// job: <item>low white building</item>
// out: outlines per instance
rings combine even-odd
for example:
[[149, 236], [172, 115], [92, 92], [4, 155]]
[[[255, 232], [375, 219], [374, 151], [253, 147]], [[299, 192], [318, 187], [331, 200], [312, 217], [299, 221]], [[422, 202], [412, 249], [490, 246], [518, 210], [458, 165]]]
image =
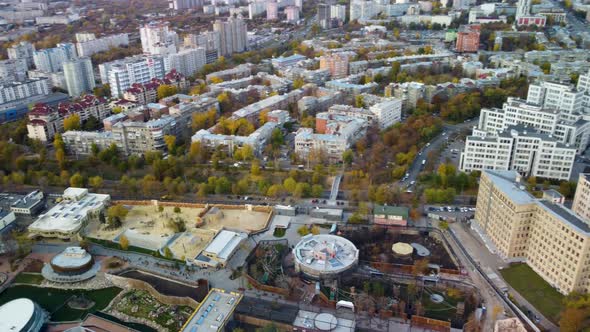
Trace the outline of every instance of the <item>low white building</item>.
[[77, 234], [89, 219], [98, 217], [99, 213], [104, 209], [110, 200], [110, 195], [89, 193], [87, 189], [70, 187], [65, 190], [61, 202], [56, 205], [44, 214], [40, 215], [37, 220], [30, 225], [28, 229], [31, 237], [36, 237], [36, 236], [52, 238], [70, 239]]
[[202, 252], [193, 260], [193, 263], [199, 266], [208, 267], [225, 267], [232, 256], [239, 248], [240, 244], [247, 238], [247, 234], [224, 230], [220, 230]]
[[0, 232], [2, 231], [11, 224], [15, 221], [16, 217], [14, 213], [14, 212], [2, 209], [0, 209]]

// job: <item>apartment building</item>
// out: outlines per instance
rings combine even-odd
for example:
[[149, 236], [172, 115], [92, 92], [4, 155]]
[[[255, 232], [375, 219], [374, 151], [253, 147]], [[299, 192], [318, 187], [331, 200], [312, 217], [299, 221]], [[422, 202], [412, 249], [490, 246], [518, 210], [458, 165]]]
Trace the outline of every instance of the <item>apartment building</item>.
[[34, 65], [33, 56], [35, 49], [34, 45], [32, 43], [25, 41], [21, 41], [21, 42], [12, 46], [7, 49], [8, 58], [12, 60], [23, 59], [27, 62], [27, 68], [31, 68]]
[[148, 83], [133, 83], [130, 88], [125, 91], [123, 95], [123, 99], [142, 105], [146, 105], [150, 103], [154, 103], [158, 101], [157, 92], [158, 87], [162, 85], [168, 85], [175, 86], [178, 91], [185, 91], [188, 89], [190, 82], [186, 80], [185, 76], [175, 70], [172, 70], [161, 79], [153, 78]]
[[461, 53], [468, 52], [476, 52], [479, 50], [480, 38], [480, 25], [462, 25], [457, 33], [456, 46], [456, 50]]
[[88, 34], [76, 34], [77, 43], [76, 44], [76, 48], [77, 52], [80, 57], [90, 56], [97, 53], [107, 51], [111, 48], [115, 47], [128, 46], [129, 42], [128, 34], [124, 33], [106, 36], [101, 38], [97, 38], [92, 32]]
[[48, 79], [44, 78], [39, 78], [35, 79], [29, 79], [24, 81], [0, 84], [0, 110], [3, 104], [23, 100], [28, 98], [49, 95], [51, 91], [48, 83]]
[[266, 19], [269, 21], [278, 20], [278, 10], [279, 6], [277, 2], [272, 0], [266, 2]]
[[328, 109], [328, 113], [332, 115], [342, 115], [361, 119], [369, 123], [374, 122], [378, 124], [381, 129], [387, 128], [400, 121], [401, 121], [401, 100], [394, 98], [387, 98], [371, 106], [367, 109], [363, 108], [358, 108], [347, 105], [333, 105]]
[[572, 210], [578, 215], [584, 219], [588, 223], [590, 223], [590, 173], [584, 173], [579, 176], [576, 193], [574, 198]]
[[28, 68], [26, 59], [9, 59], [7, 60], [0, 60], [0, 84], [5, 83], [10, 83], [20, 81], [24, 81], [27, 77], [27, 72]]
[[93, 95], [86, 95], [74, 103], [59, 103], [56, 108], [43, 104], [39, 104], [35, 105], [28, 115], [30, 121], [27, 125], [28, 137], [32, 139], [37, 139], [43, 142], [48, 142], [52, 140], [57, 133], [62, 133], [64, 129], [63, 122], [65, 118], [73, 114], [79, 114], [81, 123], [85, 121], [91, 116], [101, 121], [111, 114], [111, 108], [106, 99], [97, 97]]
[[590, 226], [573, 211], [558, 203], [533, 197], [520, 182], [520, 175], [514, 171], [506, 171], [484, 170], [481, 177], [474, 223], [474, 228], [480, 228], [489, 247], [507, 261], [516, 261], [525, 262], [540, 276], [564, 295], [576, 290], [586, 292], [590, 291], [590, 271], [587, 267], [590, 262]]
[[234, 53], [244, 52], [248, 49], [247, 30], [247, 26], [243, 19], [231, 17], [226, 21], [216, 20], [213, 25], [213, 30], [219, 33], [220, 37], [220, 55], [230, 55]]
[[571, 84], [547, 81], [539, 81], [541, 82], [530, 83], [527, 98], [527, 102], [549, 109], [554, 109], [563, 111], [570, 116], [583, 111], [584, 90], [577, 89]]
[[91, 59], [88, 57], [82, 57], [70, 60], [63, 63], [63, 70], [67, 88], [69, 96], [77, 97], [87, 92], [91, 92], [95, 86], [95, 79]]
[[202, 68], [206, 63], [206, 52], [205, 48], [200, 47], [187, 49], [182, 50], [177, 53], [171, 54], [165, 57], [165, 69], [168, 73], [168, 71], [175, 70], [180, 73], [186, 76], [190, 76], [194, 74]]
[[242, 64], [233, 68], [225, 70], [214, 72], [206, 75], [206, 79], [207, 83], [212, 83], [213, 78], [217, 78], [224, 81], [236, 79], [243, 78], [250, 76], [252, 72], [252, 64]]
[[220, 39], [220, 35], [219, 31], [208, 31], [198, 34], [190, 34], [186, 35], [183, 42], [185, 48], [204, 48], [205, 50], [206, 63], [212, 63], [216, 61], [221, 53]]
[[299, 21], [300, 17], [300, 11], [299, 7], [293, 6], [287, 6], [284, 11], [287, 17], [287, 21], [290, 23], [295, 23]]
[[200, 130], [192, 136], [191, 141], [194, 142], [200, 142], [202, 147], [205, 147], [211, 150], [216, 150], [221, 147], [231, 156], [235, 150], [235, 148], [242, 147], [246, 145], [250, 146], [253, 149], [255, 156], [260, 157], [270, 138], [274, 129], [277, 128], [277, 123], [273, 122], [267, 122], [248, 136], [226, 135], [212, 133], [208, 130]]
[[114, 97], [120, 97], [134, 83], [147, 83], [153, 78], [163, 78], [165, 73], [164, 57], [160, 56], [136, 56], [101, 64], [100, 63], [99, 68], [102, 84], [106, 83], [110, 84], [111, 94]]
[[75, 45], [71, 43], [65, 43], [61, 44], [57, 44], [57, 47], [33, 51], [33, 59], [36, 69], [41, 71], [48, 72], [57, 72], [62, 71], [63, 67], [63, 63], [69, 60], [76, 58], [77, 56]]
[[331, 75], [333, 79], [343, 78], [348, 75], [349, 65], [349, 56], [346, 54], [333, 54], [331, 55], [327, 55], [320, 57], [320, 69], [324, 69], [329, 70]]
[[507, 129], [494, 134], [479, 136], [466, 136], [465, 148], [461, 154], [459, 167], [462, 171], [469, 172], [476, 170], [514, 170], [525, 176], [532, 176], [551, 179], [569, 180], [576, 155], [576, 149], [561, 143], [551, 136], [537, 132], [530, 128], [520, 125], [507, 127]]
[[159, 55], [164, 55], [176, 53], [179, 43], [179, 38], [176, 32], [169, 29], [169, 23], [165, 22], [156, 22], [152, 21], [140, 27], [140, 36], [142, 47], [144, 54]]
[[296, 132], [295, 141], [295, 153], [300, 157], [306, 160], [320, 161], [325, 160], [331, 163], [341, 162], [343, 153], [353, 144], [359, 139], [364, 136], [366, 132], [367, 122], [361, 119], [354, 117], [331, 114], [326, 112], [316, 114], [316, 133], [310, 128], [301, 128]]

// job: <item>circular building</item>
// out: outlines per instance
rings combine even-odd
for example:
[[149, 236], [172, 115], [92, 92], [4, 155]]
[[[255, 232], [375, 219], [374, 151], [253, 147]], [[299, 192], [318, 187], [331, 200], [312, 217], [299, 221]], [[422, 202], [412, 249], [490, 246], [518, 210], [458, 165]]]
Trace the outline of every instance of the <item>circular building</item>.
[[358, 264], [359, 252], [353, 243], [342, 237], [334, 235], [322, 234], [318, 235], [307, 235], [297, 244], [293, 250], [296, 271], [315, 279], [326, 279], [332, 278], [354, 267]]
[[100, 264], [94, 261], [93, 257], [84, 249], [80, 247], [67, 247], [64, 251], [53, 257], [50, 263], [44, 265], [42, 272], [43, 277], [50, 281], [64, 283], [78, 282], [89, 279], [95, 276], [100, 269]]
[[392, 251], [394, 255], [395, 256], [401, 258], [407, 258], [411, 257], [412, 254], [414, 249], [410, 244], [402, 242], [397, 242], [392, 245]]
[[9, 331], [32, 332], [40, 331], [47, 318], [46, 313], [38, 305], [28, 298], [20, 298], [11, 301], [1, 306], [0, 307], [0, 331]]

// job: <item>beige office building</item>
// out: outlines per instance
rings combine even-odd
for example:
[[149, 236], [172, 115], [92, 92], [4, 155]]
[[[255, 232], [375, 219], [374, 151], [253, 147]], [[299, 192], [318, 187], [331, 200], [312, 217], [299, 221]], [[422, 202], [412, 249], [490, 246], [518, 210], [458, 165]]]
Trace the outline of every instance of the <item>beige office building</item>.
[[590, 291], [590, 227], [582, 218], [566, 207], [548, 200], [538, 199], [529, 194], [520, 183], [520, 176], [515, 171], [500, 171], [484, 170], [481, 177], [474, 223], [481, 228], [497, 253], [505, 260], [511, 262], [524, 261], [537, 273], [560, 292], [566, 294], [574, 290]]
[[578, 181], [576, 193], [574, 198], [573, 207], [573, 211], [578, 215], [585, 219], [587, 223], [590, 223], [590, 173], [586, 173], [582, 175], [581, 173]]

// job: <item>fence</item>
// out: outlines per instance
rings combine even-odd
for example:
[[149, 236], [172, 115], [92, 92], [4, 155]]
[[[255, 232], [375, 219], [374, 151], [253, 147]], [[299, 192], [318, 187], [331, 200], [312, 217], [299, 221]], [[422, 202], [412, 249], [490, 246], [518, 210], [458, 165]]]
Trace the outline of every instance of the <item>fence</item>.
[[451, 330], [451, 323], [446, 321], [442, 321], [425, 317], [413, 315], [411, 321], [412, 325], [422, 327], [429, 330], [429, 331], [446, 332]]
[[262, 284], [260, 283], [255, 279], [246, 273], [245, 276], [248, 281], [252, 286], [253, 287], [259, 290], [279, 294], [284, 296], [288, 296], [290, 292], [289, 291], [288, 289], [281, 288]]

